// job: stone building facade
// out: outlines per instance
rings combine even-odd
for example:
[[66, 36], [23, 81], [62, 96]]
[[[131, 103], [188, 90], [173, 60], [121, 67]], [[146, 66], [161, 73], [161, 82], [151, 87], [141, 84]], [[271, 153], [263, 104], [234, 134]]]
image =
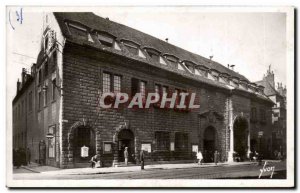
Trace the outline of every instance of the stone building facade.
[[[98, 155], [105, 166], [116, 165], [124, 161], [123, 152], [126, 146], [129, 150], [129, 161], [134, 163], [139, 161], [138, 156], [141, 149], [146, 150], [146, 160], [157, 161], [192, 160], [195, 151], [199, 150], [203, 152], [205, 162], [211, 162], [214, 151], [219, 151], [221, 162], [234, 161], [237, 156], [244, 160], [248, 159], [251, 151], [260, 151], [267, 158], [272, 151], [272, 109], [273, 103], [264, 93], [264, 87], [250, 82], [247, 78], [216, 62], [192, 53], [131, 28], [97, 16], [92, 13], [50, 13], [45, 16], [46, 26], [39, 56], [35, 68], [37, 73], [30, 74], [34, 92], [36, 105], [41, 97], [50, 97], [54, 94], [56, 98], [40, 111], [36, 106], [32, 124], [27, 130], [36, 129], [40, 134], [35, 141], [45, 140], [47, 147], [47, 164], [63, 168], [80, 167], [87, 166], [91, 156]], [[134, 93], [146, 94], [150, 92], [165, 93], [183, 92], [190, 93], [196, 93], [196, 103], [200, 104], [200, 108], [183, 110], [166, 108], [162, 109], [155, 105], [148, 109], [129, 109], [125, 107], [107, 109], [101, 108], [99, 104], [100, 96], [106, 92], [123, 92], [133, 97]], [[253, 107], [261, 110], [259, 119], [254, 119], [252, 111]], [[51, 68], [50, 75], [39, 78], [41, 74]], [[83, 155], [82, 147], [88, 147], [88, 155]], [[13, 107], [18, 106], [19, 97], [15, 97]], [[31, 135], [27, 133], [27, 143], [22, 144], [28, 146]], [[38, 149], [37, 143], [33, 143], [33, 149]], [[43, 91], [43, 95], [39, 95], [39, 91]]]

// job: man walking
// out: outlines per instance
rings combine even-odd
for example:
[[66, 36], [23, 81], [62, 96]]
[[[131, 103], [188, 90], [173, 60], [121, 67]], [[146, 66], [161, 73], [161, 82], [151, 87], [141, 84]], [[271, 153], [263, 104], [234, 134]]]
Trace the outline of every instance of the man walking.
[[31, 156], [31, 152], [29, 148], [30, 147], [27, 147], [26, 156], [27, 160], [26, 158], [27, 162], [27, 164], [30, 165]]
[[140, 157], [141, 166], [141, 170], [144, 170], [144, 150], [141, 150]]
[[124, 153], [125, 163], [126, 167], [128, 164], [128, 147], [125, 147]]

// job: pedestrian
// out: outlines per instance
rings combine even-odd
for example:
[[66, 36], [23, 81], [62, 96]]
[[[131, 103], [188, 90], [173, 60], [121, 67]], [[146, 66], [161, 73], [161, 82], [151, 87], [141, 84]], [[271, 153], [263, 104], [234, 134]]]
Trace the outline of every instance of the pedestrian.
[[91, 158], [90, 163], [91, 161], [91, 167], [94, 168], [96, 166], [98, 159], [97, 160], [97, 155], [95, 155]]
[[28, 166], [30, 164], [31, 156], [31, 152], [28, 146], [27, 149], [26, 154], [27, 162]]
[[203, 156], [200, 150], [197, 152], [198, 165], [202, 165]]
[[128, 164], [128, 147], [125, 147], [124, 153], [125, 163], [126, 167]]
[[144, 170], [144, 158], [145, 158], [144, 154], [144, 150], [141, 150], [140, 155], [141, 169], [142, 170]]
[[216, 166], [218, 162], [218, 151], [216, 150], [214, 154], [214, 162]]
[[277, 159], [280, 160], [282, 159], [281, 152], [279, 151], [277, 155]]
[[16, 151], [16, 157], [15, 155], [16, 161], [15, 161], [17, 169], [21, 166], [21, 156], [20, 149], [17, 148]]
[[20, 148], [19, 152], [20, 150], [20, 155], [21, 165], [26, 166], [27, 164], [26, 156], [26, 152], [24, 148]]
[[46, 163], [46, 145], [44, 140], [41, 140], [39, 143], [39, 162], [41, 165], [45, 165]]

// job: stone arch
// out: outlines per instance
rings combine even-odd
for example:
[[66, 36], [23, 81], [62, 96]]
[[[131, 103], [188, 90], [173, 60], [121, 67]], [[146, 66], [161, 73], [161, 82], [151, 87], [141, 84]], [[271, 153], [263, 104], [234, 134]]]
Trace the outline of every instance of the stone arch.
[[203, 145], [203, 151], [204, 161], [207, 162], [213, 162], [213, 157], [214, 151], [218, 150], [218, 134], [217, 130], [215, 126], [210, 125], [206, 127], [205, 128], [203, 131], [203, 135], [202, 133], [203, 139], [202, 141]]
[[247, 118], [242, 114], [242, 115], [236, 115], [233, 121], [233, 143], [234, 141], [233, 148], [234, 152], [238, 153], [236, 154], [241, 160], [245, 160], [248, 155], [247, 156], [250, 147], [249, 146], [249, 122]]
[[88, 124], [87, 124], [85, 120], [75, 122], [68, 130], [67, 134], [68, 144], [67, 149], [68, 147], [68, 154], [69, 160], [67, 160], [71, 163], [74, 163], [74, 141], [75, 131], [79, 128], [85, 128], [90, 129], [93, 133], [94, 137], [95, 153], [96, 151], [96, 131], [93, 127]]

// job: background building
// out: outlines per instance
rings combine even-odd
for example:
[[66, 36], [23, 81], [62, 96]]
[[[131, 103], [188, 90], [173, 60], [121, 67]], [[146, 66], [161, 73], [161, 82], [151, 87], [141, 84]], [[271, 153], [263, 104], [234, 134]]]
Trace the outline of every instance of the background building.
[[[129, 161], [136, 162], [141, 149], [147, 150], [146, 159], [154, 161], [192, 160], [194, 151], [202, 150], [206, 162], [212, 162], [213, 152], [217, 150], [220, 154], [220, 162], [233, 161], [236, 155], [243, 160], [249, 158], [250, 152], [255, 150], [261, 152], [266, 158], [272, 156], [272, 108], [274, 104], [264, 93], [264, 86], [256, 85], [240, 74], [212, 60], [184, 50], [169, 43], [128, 27], [100, 17], [91, 13], [55, 13], [45, 15], [45, 27], [42, 39], [41, 48], [37, 61], [33, 66], [30, 74], [24, 73], [30, 78], [31, 82], [23, 81], [17, 84], [31, 85], [19, 89], [13, 103], [14, 117], [13, 123], [14, 147], [30, 147], [33, 153], [32, 160], [39, 160], [41, 139], [46, 142], [46, 156], [47, 164], [64, 168], [87, 166], [91, 156], [98, 154], [106, 166], [116, 165], [123, 161], [123, 151], [126, 146], [129, 150]], [[192, 110], [161, 109], [154, 105], [149, 109], [102, 109], [99, 105], [99, 98], [105, 92], [125, 92], [132, 96], [138, 92], [144, 96], [149, 92], [165, 93], [183, 92], [196, 93], [196, 102], [201, 108]], [[24, 112], [19, 115], [14, 115], [21, 108], [23, 97], [26, 102], [32, 97], [32, 102], [24, 103]], [[82, 156], [82, 147], [89, 147], [88, 156]], [[32, 114], [25, 108], [32, 108]]]
[[286, 87], [282, 87], [282, 83], [278, 83], [277, 85], [277, 89], [276, 90], [275, 84], [275, 80], [273, 71], [271, 71], [271, 66], [269, 66], [269, 68], [266, 74], [265, 76], [264, 74], [263, 80], [256, 82], [259, 86], [260, 85], [264, 86], [264, 91], [267, 96], [274, 102], [274, 105], [272, 109], [272, 123], [273, 127], [272, 136], [272, 148], [274, 151], [281, 152], [281, 155], [286, 155]]

